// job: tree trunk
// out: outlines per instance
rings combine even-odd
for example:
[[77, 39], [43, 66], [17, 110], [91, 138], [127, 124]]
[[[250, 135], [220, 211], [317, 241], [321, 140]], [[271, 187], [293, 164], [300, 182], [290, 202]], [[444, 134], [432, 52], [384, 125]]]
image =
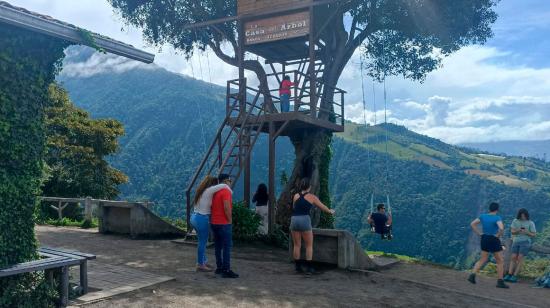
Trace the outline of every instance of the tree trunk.
[[[290, 138], [295, 150], [295, 158], [293, 171], [286, 185], [277, 202], [277, 223], [283, 227], [283, 230], [288, 231], [292, 207], [292, 199], [297, 190], [298, 185], [301, 179], [305, 177], [310, 178], [311, 184], [311, 193], [319, 195], [321, 188], [321, 174], [327, 173], [321, 169], [323, 165], [329, 165], [323, 162], [325, 151], [330, 147], [332, 134], [325, 131], [315, 130], [303, 130]], [[317, 226], [320, 220], [320, 211], [314, 210], [312, 214], [312, 222], [314, 226]]]

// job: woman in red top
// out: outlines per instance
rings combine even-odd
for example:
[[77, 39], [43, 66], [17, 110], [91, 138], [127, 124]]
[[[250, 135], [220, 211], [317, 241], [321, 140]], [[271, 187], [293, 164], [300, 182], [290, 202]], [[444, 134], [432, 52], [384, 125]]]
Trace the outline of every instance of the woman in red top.
[[279, 91], [281, 107], [281, 112], [289, 112], [290, 108], [290, 95], [291, 93], [290, 88], [295, 85], [294, 84], [294, 83], [290, 81], [290, 77], [287, 75], [285, 75], [282, 82], [281, 82]]

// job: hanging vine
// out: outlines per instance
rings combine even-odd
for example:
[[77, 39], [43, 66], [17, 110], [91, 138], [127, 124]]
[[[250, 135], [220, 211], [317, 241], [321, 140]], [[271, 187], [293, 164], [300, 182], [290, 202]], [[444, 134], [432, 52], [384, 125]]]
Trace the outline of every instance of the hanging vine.
[[[45, 152], [44, 109], [48, 103], [47, 94], [48, 87], [61, 67], [61, 61], [64, 56], [63, 49], [68, 46], [68, 42], [31, 32], [7, 25], [0, 25], [0, 145], [0, 200], [1, 204], [0, 219], [0, 268], [37, 258], [37, 244], [34, 233], [34, 221], [33, 217], [43, 173], [43, 157]], [[53, 299], [56, 292], [46, 283], [42, 273], [32, 273], [0, 279], [0, 307], [48, 307], [53, 305]]]

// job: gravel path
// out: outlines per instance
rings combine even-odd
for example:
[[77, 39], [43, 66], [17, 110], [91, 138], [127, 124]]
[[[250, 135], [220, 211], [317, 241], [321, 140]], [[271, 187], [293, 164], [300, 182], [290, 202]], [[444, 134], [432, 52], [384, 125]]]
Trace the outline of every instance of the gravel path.
[[[128, 266], [148, 272], [171, 276], [177, 280], [121, 295], [85, 307], [367, 307], [511, 307], [522, 306], [517, 303], [539, 307], [550, 307], [550, 295], [548, 290], [531, 290], [527, 284], [514, 285], [511, 290], [498, 290], [494, 288], [494, 281], [487, 278], [475, 287], [465, 281], [465, 273], [428, 266], [402, 264], [381, 273], [361, 273], [338, 270], [326, 270], [323, 274], [310, 277], [293, 274], [293, 266], [288, 261], [286, 251], [265, 247], [254, 247], [236, 246], [233, 255], [233, 269], [242, 276], [238, 279], [222, 279], [211, 273], [198, 273], [194, 271], [195, 249], [190, 246], [178, 245], [166, 240], [133, 240], [122, 236], [98, 234], [96, 230], [86, 230], [40, 226], [36, 228], [38, 238], [43, 245], [79, 250], [97, 255], [97, 262]], [[213, 250], [209, 249], [209, 259], [213, 261]], [[507, 302], [490, 300], [489, 298], [498, 298]], [[424, 284], [408, 281], [421, 280]]]

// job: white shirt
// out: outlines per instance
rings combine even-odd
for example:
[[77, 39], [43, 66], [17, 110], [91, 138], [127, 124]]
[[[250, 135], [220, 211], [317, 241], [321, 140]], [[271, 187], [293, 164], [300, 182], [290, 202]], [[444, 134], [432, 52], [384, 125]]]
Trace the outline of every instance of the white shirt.
[[210, 215], [211, 213], [211, 209], [212, 201], [214, 194], [223, 189], [229, 189], [231, 192], [231, 188], [228, 185], [224, 184], [217, 184], [219, 185], [212, 186], [206, 189], [201, 196], [198, 202], [198, 204], [195, 204], [194, 211], [196, 213], [204, 215]]

